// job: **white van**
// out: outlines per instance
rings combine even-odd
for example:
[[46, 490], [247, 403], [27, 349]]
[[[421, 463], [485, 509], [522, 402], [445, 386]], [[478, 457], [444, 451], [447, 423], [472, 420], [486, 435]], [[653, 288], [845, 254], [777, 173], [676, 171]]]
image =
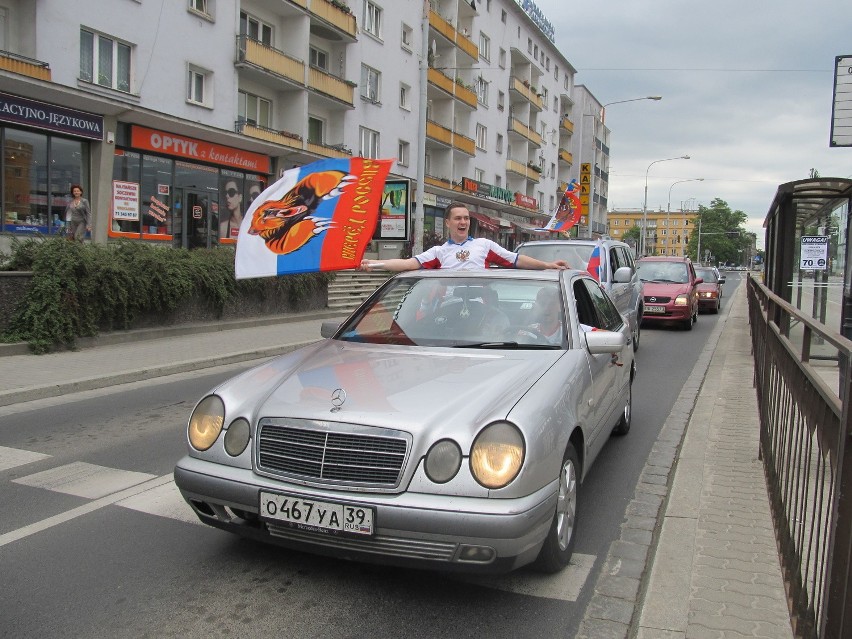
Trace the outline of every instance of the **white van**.
[[586, 270], [595, 246], [601, 246], [600, 270], [600, 284], [630, 324], [634, 351], [638, 348], [643, 310], [643, 285], [637, 274], [632, 247], [623, 242], [611, 240], [571, 239], [525, 241], [515, 249], [517, 253], [530, 256], [543, 261], [565, 260], [571, 268]]

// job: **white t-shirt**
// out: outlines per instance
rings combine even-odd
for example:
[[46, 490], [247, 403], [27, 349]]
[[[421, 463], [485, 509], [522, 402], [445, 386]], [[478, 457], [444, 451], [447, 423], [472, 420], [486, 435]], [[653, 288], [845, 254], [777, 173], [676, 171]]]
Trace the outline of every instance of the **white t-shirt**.
[[507, 250], [495, 242], [485, 238], [469, 238], [460, 244], [450, 240], [441, 245], [433, 247], [415, 257], [423, 269], [472, 270], [486, 269], [492, 266], [514, 268], [518, 258], [518, 254]]

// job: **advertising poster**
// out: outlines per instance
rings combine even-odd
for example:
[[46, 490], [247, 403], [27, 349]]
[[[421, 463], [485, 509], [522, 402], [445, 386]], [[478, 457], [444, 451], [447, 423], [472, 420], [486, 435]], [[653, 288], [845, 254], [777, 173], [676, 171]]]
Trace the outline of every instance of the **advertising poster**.
[[113, 180], [113, 219], [118, 220], [135, 221], [139, 220], [140, 201], [139, 196], [140, 191], [138, 183]]
[[376, 239], [407, 239], [407, 223], [409, 211], [409, 202], [410, 182], [406, 180], [387, 180], [385, 184], [380, 209]]

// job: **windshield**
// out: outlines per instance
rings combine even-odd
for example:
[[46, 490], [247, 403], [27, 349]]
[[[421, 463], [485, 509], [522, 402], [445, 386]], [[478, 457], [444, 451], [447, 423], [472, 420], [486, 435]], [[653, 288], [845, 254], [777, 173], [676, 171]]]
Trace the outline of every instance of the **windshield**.
[[714, 270], [710, 269], [702, 269], [698, 268], [700, 269], [696, 269], [696, 276], [703, 279], [705, 283], [715, 283], [718, 279], [716, 274]]
[[684, 262], [653, 261], [639, 260], [637, 263], [637, 271], [640, 278], [643, 282], [662, 282], [685, 283], [689, 281], [687, 266]]
[[526, 244], [518, 247], [517, 252], [543, 261], [549, 262], [562, 259], [566, 261], [569, 267], [584, 271], [588, 269], [588, 263], [595, 245], [585, 244], [549, 243], [543, 242]]
[[433, 347], [530, 348], [561, 348], [565, 333], [565, 315], [561, 289], [556, 281], [468, 278], [427, 278], [397, 277], [386, 284], [372, 301], [363, 307], [343, 325], [337, 339], [348, 341]]

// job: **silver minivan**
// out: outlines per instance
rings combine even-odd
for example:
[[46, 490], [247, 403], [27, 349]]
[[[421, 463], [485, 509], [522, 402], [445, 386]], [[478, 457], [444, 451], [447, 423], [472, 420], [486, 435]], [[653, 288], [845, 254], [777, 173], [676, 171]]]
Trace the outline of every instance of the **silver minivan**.
[[571, 239], [553, 239], [551, 240], [536, 240], [522, 243], [515, 249], [517, 253], [530, 256], [544, 261], [565, 260], [571, 268], [587, 270], [595, 246], [601, 246], [600, 268], [600, 284], [630, 324], [634, 351], [638, 348], [643, 310], [643, 285], [637, 274], [632, 248], [623, 242], [613, 240]]

